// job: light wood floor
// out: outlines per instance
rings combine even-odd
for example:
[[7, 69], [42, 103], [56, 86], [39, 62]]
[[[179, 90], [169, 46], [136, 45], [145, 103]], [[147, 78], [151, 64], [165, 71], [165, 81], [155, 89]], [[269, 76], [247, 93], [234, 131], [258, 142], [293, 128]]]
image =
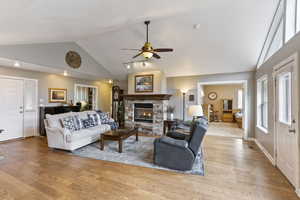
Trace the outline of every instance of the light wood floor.
[[210, 122], [206, 135], [217, 136], [231, 137], [238, 138], [242, 138], [244, 134], [244, 130], [238, 127], [237, 123], [223, 122]]
[[278, 170], [274, 168], [254, 144], [245, 143], [240, 139], [211, 136], [206, 136], [204, 145], [205, 161], [205, 176], [189, 175], [127, 165], [78, 157], [55, 151], [49, 150], [44, 139], [34, 138], [8, 143], [0, 144], [0, 151], [7, 157], [0, 162], [0, 199], [44, 200], [51, 199], [85, 199], [89, 200], [96, 199], [136, 199], [140, 200], [149, 199], [177, 199], [184, 200], [188, 199], [211, 200], [289, 200], [298, 199], [292, 187]]

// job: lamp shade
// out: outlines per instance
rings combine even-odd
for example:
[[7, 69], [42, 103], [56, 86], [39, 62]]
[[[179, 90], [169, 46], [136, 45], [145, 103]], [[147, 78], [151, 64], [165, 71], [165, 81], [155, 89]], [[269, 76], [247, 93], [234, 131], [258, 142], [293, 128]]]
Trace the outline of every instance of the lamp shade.
[[188, 110], [188, 114], [193, 117], [203, 116], [203, 110], [201, 105], [194, 105], [190, 106]]

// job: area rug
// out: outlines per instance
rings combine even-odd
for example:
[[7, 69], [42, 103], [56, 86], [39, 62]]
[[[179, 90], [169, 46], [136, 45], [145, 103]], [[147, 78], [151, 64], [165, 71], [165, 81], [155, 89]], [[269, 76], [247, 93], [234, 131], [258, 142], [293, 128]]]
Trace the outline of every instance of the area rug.
[[154, 146], [153, 143], [155, 138], [149, 137], [144, 137], [140, 136], [139, 141], [135, 141], [135, 137], [131, 137], [123, 141], [123, 153], [118, 153], [118, 142], [114, 141], [105, 141], [104, 151], [99, 150], [99, 142], [97, 142], [81, 148], [72, 152], [72, 154], [78, 156], [91, 158], [99, 160], [103, 160], [122, 163], [126, 164], [139, 166], [159, 169], [178, 172], [183, 173], [200, 175], [204, 176], [203, 154], [201, 148], [194, 163], [193, 170], [181, 172], [183, 171], [172, 170], [165, 168], [157, 166], [153, 163], [153, 150]]

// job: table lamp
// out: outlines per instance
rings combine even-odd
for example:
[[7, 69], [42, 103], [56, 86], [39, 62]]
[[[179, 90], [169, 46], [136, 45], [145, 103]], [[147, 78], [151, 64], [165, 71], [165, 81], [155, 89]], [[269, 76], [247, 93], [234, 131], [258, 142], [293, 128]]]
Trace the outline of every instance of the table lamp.
[[191, 105], [188, 110], [188, 114], [193, 117], [193, 122], [197, 117], [202, 116], [203, 116], [203, 112], [202, 105]]

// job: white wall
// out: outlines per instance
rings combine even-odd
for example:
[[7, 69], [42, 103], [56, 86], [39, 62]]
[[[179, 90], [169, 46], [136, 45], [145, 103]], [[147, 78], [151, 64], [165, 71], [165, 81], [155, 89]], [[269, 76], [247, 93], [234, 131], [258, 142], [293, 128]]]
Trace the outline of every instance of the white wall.
[[[91, 76], [99, 78], [97, 79], [106, 78], [111, 78], [111, 74], [100, 64], [95, 61], [91, 56], [74, 42], [66, 42], [64, 43], [56, 43], [36, 44], [14, 45], [10, 45], [0, 46], [0, 58], [4, 58], [8, 59], [21, 61], [27, 63], [38, 65], [42, 68], [38, 71], [50, 72], [49, 68], [53, 70], [58, 70], [62, 72], [65, 70], [72, 72], [72, 71], [77, 74], [81, 74], [86, 77]], [[82, 66], [78, 69], [73, 69], [69, 67], [65, 61], [65, 57], [66, 53], [71, 50], [78, 52], [81, 56], [82, 60]], [[37, 68], [33, 70], [38, 70]], [[45, 68], [45, 70], [42, 69]]]

